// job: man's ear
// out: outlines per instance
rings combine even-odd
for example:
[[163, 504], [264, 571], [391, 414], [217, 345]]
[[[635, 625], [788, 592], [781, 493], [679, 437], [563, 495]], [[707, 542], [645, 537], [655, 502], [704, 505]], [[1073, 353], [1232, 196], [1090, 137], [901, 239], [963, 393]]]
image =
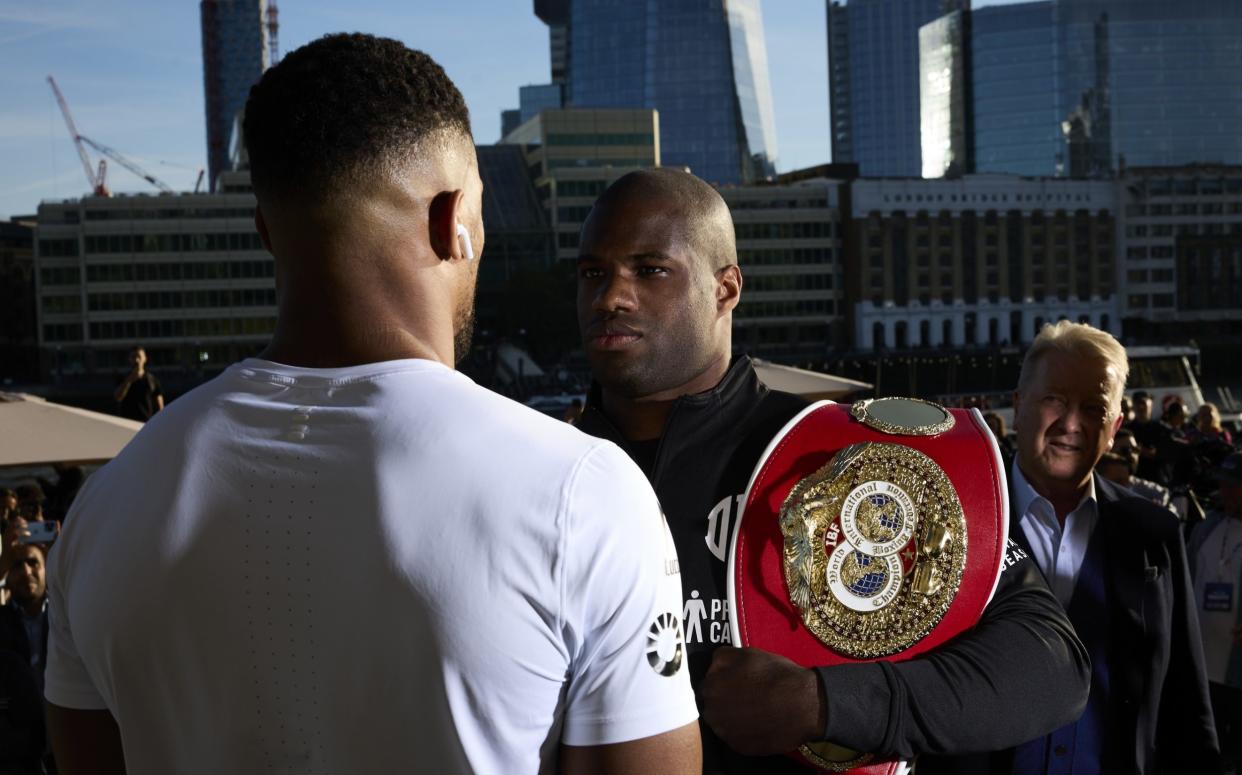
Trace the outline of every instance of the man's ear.
[[465, 257], [463, 249], [457, 235], [457, 227], [465, 193], [459, 189], [452, 191], [444, 191], [437, 194], [431, 201], [428, 218], [428, 230], [431, 247], [436, 256], [442, 260], [457, 260]]
[[1111, 450], [1114, 443], [1116, 434], [1121, 427], [1124, 421], [1123, 415], [1119, 412], [1117, 417], [1114, 419], [1108, 445], [1108, 449]]
[[274, 252], [272, 249], [271, 241], [267, 225], [260, 207], [256, 205], [254, 217], [255, 226], [264, 247], [268, 252], [274, 256]]
[[716, 294], [717, 308], [720, 313], [730, 312], [738, 305], [743, 284], [743, 278], [739, 267], [734, 264], [722, 268], [717, 272], [716, 281]]

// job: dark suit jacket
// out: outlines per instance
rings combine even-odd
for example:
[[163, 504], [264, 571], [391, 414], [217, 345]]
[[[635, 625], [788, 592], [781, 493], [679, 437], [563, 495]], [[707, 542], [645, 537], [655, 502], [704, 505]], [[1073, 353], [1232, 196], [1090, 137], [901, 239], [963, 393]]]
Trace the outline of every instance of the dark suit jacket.
[[[1194, 597], [1179, 522], [1170, 512], [1096, 475], [1095, 485], [1100, 514], [1095, 530], [1105, 542], [1107, 580], [1110, 605], [1112, 724], [1116, 746], [1103, 762], [1105, 773], [1219, 773], [1220, 759], [1209, 698]], [[928, 763], [928, 772], [951, 772], [960, 774], [1012, 772], [1013, 749]], [[1030, 552], [1017, 514], [1011, 516], [1010, 535]]]
[[1206, 678], [1195, 599], [1179, 522], [1171, 513], [1127, 490], [1097, 476], [1095, 482], [1100, 518], [1096, 528], [1106, 542], [1108, 580], [1110, 584], [1112, 651], [1111, 672], [1118, 719], [1116, 729], [1122, 736], [1122, 771], [1144, 773], [1167, 772], [1216, 772], [1221, 767]]
[[[32, 646], [27, 635], [22, 619], [22, 614], [11, 601], [8, 605], [0, 606], [0, 649], [6, 649], [17, 653], [29, 666], [30, 662]], [[39, 658], [38, 665], [42, 668], [46, 666], [47, 658], [48, 630], [48, 618], [45, 610], [41, 623], [43, 631], [43, 642]], [[42, 687], [42, 678], [40, 674], [39, 683]]]

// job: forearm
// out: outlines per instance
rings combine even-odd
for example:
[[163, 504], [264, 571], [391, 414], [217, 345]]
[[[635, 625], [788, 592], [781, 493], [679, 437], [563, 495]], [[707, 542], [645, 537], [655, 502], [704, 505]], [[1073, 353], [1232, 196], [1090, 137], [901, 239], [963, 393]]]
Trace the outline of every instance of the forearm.
[[80, 710], [64, 708], [48, 702], [47, 715], [49, 732], [58, 771], [62, 775], [125, 775], [126, 770], [119, 728], [110, 713], [105, 710]]
[[[1089, 659], [1060, 606], [1038, 576], [1005, 580], [977, 626], [931, 654], [900, 663], [882, 662], [819, 668], [828, 704], [825, 739], [853, 749], [906, 759], [922, 753], [964, 753], [1002, 749], [1033, 739], [1077, 718], [1085, 704], [1090, 682]], [[1005, 573], [1039, 574], [1030, 561]]]

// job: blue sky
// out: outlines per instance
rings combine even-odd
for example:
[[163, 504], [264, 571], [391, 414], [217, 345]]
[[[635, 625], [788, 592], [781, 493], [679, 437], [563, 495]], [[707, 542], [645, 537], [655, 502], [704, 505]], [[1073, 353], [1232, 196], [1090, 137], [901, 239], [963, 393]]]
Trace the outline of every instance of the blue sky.
[[[118, 149], [177, 190], [190, 189], [206, 158], [198, 1], [191, 0], [0, 0], [0, 217], [34, 212], [40, 200], [81, 196], [87, 189], [86, 178], [45, 78], [54, 74], [83, 134]], [[331, 31], [360, 31], [392, 36], [435, 57], [458, 84], [471, 110], [476, 142], [493, 143], [499, 138], [499, 110], [517, 105], [518, 86], [548, 81], [547, 29], [533, 14], [531, 0], [457, 0], [447, 3], [424, 0], [280, 0], [280, 49], [286, 52]], [[763, 10], [778, 136], [780, 171], [829, 161], [825, 0], [765, 0]], [[109, 183], [114, 191], [153, 191], [150, 186], [116, 165], [109, 165]]]

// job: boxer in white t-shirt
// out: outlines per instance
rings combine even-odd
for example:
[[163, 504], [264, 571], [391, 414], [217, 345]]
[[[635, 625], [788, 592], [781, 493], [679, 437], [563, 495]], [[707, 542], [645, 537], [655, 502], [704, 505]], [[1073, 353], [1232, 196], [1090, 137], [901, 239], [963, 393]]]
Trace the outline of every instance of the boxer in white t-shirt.
[[438, 64], [395, 41], [363, 35], [333, 35], [296, 50], [265, 74], [249, 95], [244, 126], [262, 241], [274, 256], [280, 318], [268, 349], [170, 405], [82, 489], [49, 564], [51, 630], [46, 684], [52, 738], [61, 773], [374, 773], [699, 772], [701, 747], [681, 635], [679, 566], [663, 516], [643, 475], [618, 448], [482, 389], [451, 368], [468, 343], [478, 258], [484, 247], [480, 181], [464, 100]]

